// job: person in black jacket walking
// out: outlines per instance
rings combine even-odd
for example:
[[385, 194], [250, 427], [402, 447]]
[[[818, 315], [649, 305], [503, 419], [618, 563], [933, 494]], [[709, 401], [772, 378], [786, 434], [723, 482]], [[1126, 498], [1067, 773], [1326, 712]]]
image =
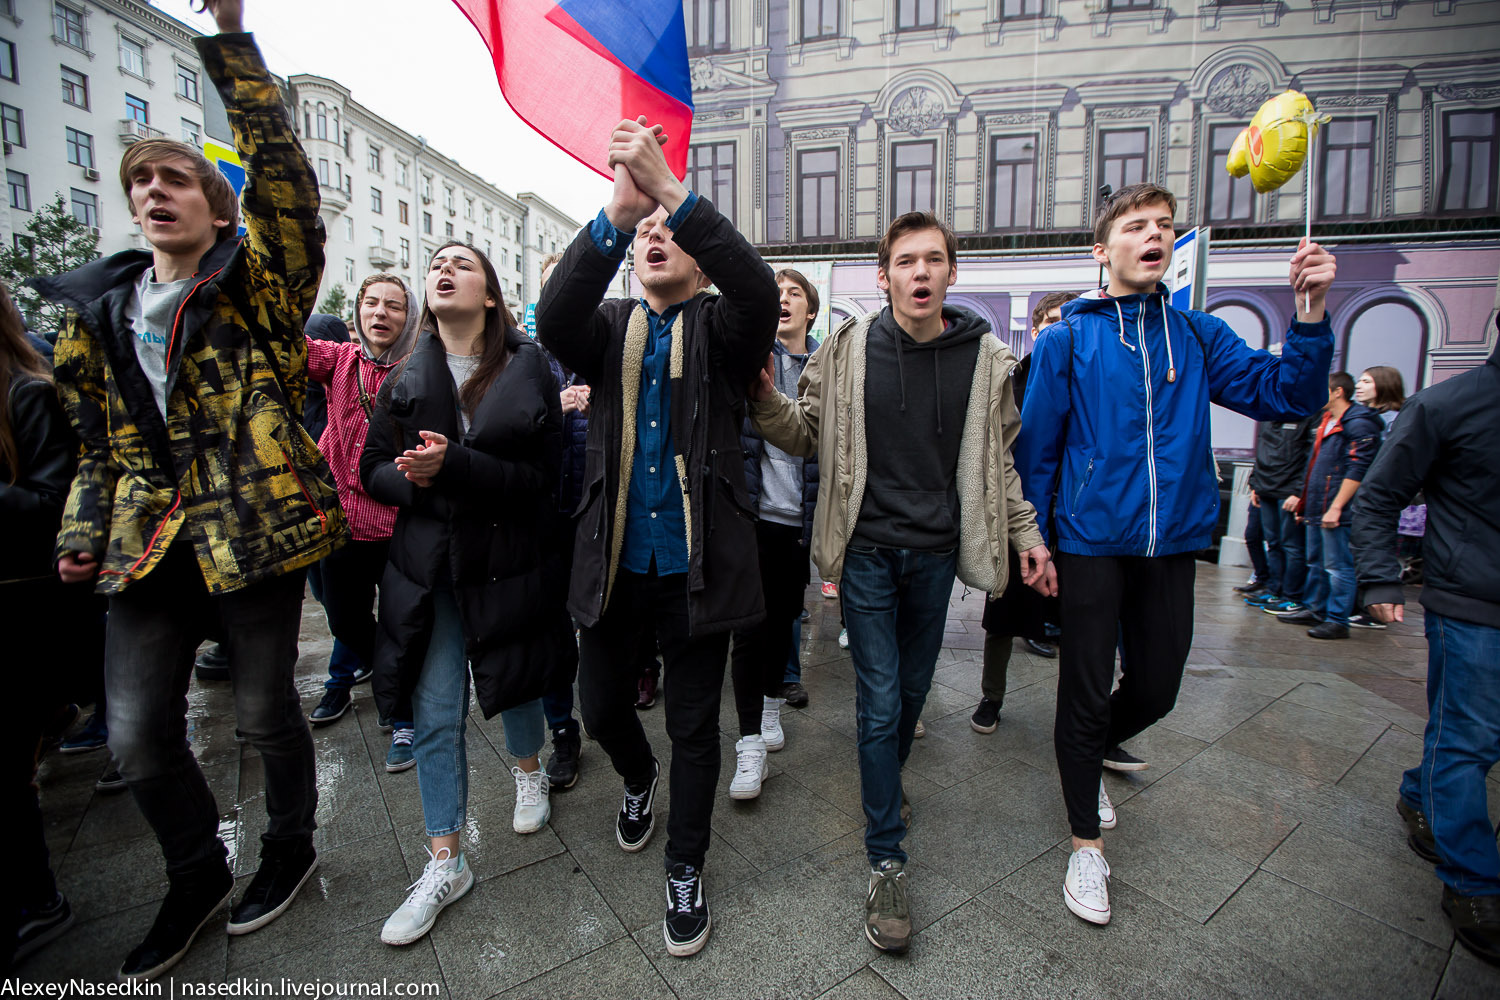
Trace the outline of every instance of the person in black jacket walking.
[[1397, 809], [1409, 826], [1411, 848], [1434, 865], [1443, 884], [1442, 903], [1459, 941], [1484, 960], [1500, 966], [1500, 854], [1487, 806], [1487, 775], [1500, 758], [1500, 503], [1500, 423], [1495, 410], [1500, 397], [1500, 349], [1497, 345], [1484, 365], [1423, 390], [1405, 403], [1390, 436], [1363, 481], [1352, 508], [1352, 544], [1360, 588], [1359, 603], [1379, 622], [1403, 621], [1404, 597], [1395, 536], [1400, 512], [1420, 490], [1427, 501], [1426, 532], [1423, 541], [1425, 630], [1429, 645], [1427, 692], [1429, 711], [1420, 765], [1403, 773]]
[[431, 859], [406, 900], [385, 923], [381, 939], [391, 945], [408, 945], [428, 933], [442, 909], [468, 891], [475, 881], [459, 839], [467, 817], [468, 765], [464, 748], [472, 666], [477, 699], [486, 719], [501, 713], [517, 788], [513, 824], [516, 833], [538, 832], [550, 819], [549, 786], [538, 756], [546, 738], [541, 697], [559, 653], [562, 590], [552, 557], [562, 428], [558, 386], [543, 352], [515, 328], [491, 262], [472, 246], [450, 241], [438, 249], [429, 267], [421, 332], [413, 351], [382, 387], [361, 458], [361, 480], [372, 499], [399, 508], [379, 593], [379, 631], [372, 684], [381, 715], [390, 716], [408, 702], [414, 717], [414, 752]]
[[70, 905], [57, 889], [50, 866], [35, 778], [47, 710], [56, 704], [61, 693], [43, 664], [56, 658], [56, 637], [77, 626], [69, 621], [71, 608], [87, 597], [88, 584], [62, 584], [52, 568], [52, 548], [76, 465], [77, 442], [53, 387], [47, 365], [29, 341], [6, 288], [0, 284], [0, 525], [0, 613], [4, 614], [11, 708], [0, 749], [0, 801], [14, 840], [15, 863], [0, 914], [0, 969], [6, 969], [66, 931], [74, 920]]
[[[1294, 499], [1300, 493], [1310, 454], [1313, 433], [1321, 418], [1321, 414], [1314, 414], [1297, 421], [1268, 421], [1260, 423], [1257, 430], [1255, 463], [1250, 478], [1252, 516], [1259, 516], [1268, 570], [1262, 591], [1245, 596], [1246, 604], [1273, 614], [1305, 611], [1301, 602], [1307, 571], [1303, 528], [1297, 521]], [[1278, 344], [1271, 351], [1279, 354]]]
[[[637, 678], [629, 659], [643, 627], [653, 630], [664, 655], [667, 730], [672, 739], [671, 809], [665, 855], [669, 903], [663, 931], [668, 952], [681, 957], [701, 950], [712, 927], [701, 879], [720, 764], [719, 709], [729, 632], [753, 625], [764, 615], [756, 552], [755, 521], [746, 493], [739, 438], [746, 390], [770, 351], [777, 322], [777, 288], [770, 269], [727, 219], [674, 178], [659, 147], [667, 138], [643, 119], [619, 123], [609, 145], [615, 177], [613, 197], [592, 224], [576, 236], [541, 295], [536, 318], [539, 340], [592, 387], [585, 491], [578, 519], [569, 608], [581, 628], [579, 683], [584, 722], [626, 783], [615, 838], [626, 852], [644, 849], [654, 829], [653, 800], [660, 770], [634, 708]], [[630, 246], [645, 294], [641, 300], [601, 300]], [[696, 294], [704, 275], [718, 287], [720, 295]]]

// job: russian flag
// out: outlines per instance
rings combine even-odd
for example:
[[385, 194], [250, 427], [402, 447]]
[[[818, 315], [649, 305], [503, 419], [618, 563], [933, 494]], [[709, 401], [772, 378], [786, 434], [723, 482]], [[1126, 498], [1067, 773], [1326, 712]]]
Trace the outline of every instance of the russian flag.
[[681, 0], [454, 0], [488, 44], [503, 95], [515, 112], [535, 130], [588, 167], [612, 178], [606, 155], [611, 131], [623, 119], [645, 115], [650, 123], [663, 125], [669, 140], [663, 151], [669, 165], [679, 179], [685, 176], [693, 107]]

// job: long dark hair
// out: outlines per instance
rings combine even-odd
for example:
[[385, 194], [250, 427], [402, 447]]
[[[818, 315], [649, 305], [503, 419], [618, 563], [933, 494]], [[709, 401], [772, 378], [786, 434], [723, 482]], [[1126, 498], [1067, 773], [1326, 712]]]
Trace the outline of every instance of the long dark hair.
[[[471, 244], [456, 240], [448, 240], [434, 251], [433, 257], [450, 247], [461, 247], [470, 251], [480, 263], [486, 282], [486, 294], [495, 301], [495, 306], [486, 310], [482, 334], [482, 345], [479, 366], [460, 388], [459, 401], [465, 412], [471, 415], [493, 381], [505, 367], [511, 355], [526, 339], [516, 328], [516, 322], [505, 302], [498, 276], [488, 257]], [[438, 333], [438, 321], [425, 298], [418, 329]]]
[[1391, 366], [1375, 366], [1365, 370], [1364, 374], [1370, 375], [1375, 386], [1376, 394], [1370, 406], [1378, 412], [1399, 411], [1405, 402], [1404, 381], [1399, 370]]
[[9, 473], [8, 482], [13, 485], [18, 477], [20, 454], [14, 434], [9, 402], [12, 379], [18, 375], [32, 376], [51, 382], [51, 375], [43, 358], [32, 345], [27, 337], [22, 316], [14, 304], [4, 283], [0, 281], [0, 463]]

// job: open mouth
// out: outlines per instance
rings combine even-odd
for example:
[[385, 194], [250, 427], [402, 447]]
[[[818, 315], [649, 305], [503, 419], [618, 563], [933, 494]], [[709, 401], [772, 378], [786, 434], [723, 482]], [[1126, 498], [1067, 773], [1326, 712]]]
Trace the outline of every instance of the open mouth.
[[453, 291], [456, 286], [453, 280], [447, 277], [442, 277], [437, 282], [435, 287], [438, 292]]
[[1151, 265], [1160, 264], [1163, 260], [1165, 255], [1161, 248], [1150, 248], [1140, 258], [1142, 262]]
[[158, 223], [175, 223], [177, 220], [174, 214], [164, 209], [153, 209], [148, 214], [148, 219], [153, 222]]
[[647, 251], [645, 259], [647, 264], [655, 265], [667, 262], [667, 256], [663, 250], [658, 247], [653, 247]]
[[382, 323], [374, 323], [369, 328], [369, 332], [372, 334], [387, 334], [391, 332], [391, 328]]
[[783, 308], [779, 314], [779, 319], [781, 323], [785, 323], [789, 321], [791, 317], [790, 310]]
[[919, 287], [913, 290], [912, 295], [913, 301], [918, 305], [925, 305], [931, 300], [932, 294], [930, 290], [924, 287]]

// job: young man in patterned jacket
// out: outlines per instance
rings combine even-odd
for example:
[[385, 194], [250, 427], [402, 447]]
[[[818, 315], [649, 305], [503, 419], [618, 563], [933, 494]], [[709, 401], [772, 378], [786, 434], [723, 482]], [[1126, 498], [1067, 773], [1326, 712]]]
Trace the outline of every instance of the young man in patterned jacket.
[[317, 797], [313, 745], [293, 682], [305, 568], [345, 542], [348, 534], [328, 466], [298, 421], [307, 378], [303, 323], [313, 308], [325, 259], [317, 184], [271, 76], [242, 21], [242, 0], [208, 0], [221, 34], [195, 40], [205, 67], [223, 98], [247, 175], [243, 201], [246, 236], [237, 239], [238, 209], [233, 189], [193, 145], [165, 140], [137, 142], [122, 159], [120, 180], [151, 250], [121, 252], [35, 286], [72, 310], [56, 349], [56, 384], [80, 441], [79, 461], [56, 546], [58, 573], [68, 582], [97, 578], [97, 591], [109, 597], [106, 676], [110, 749], [162, 847], [170, 886], [154, 924], [118, 970], [122, 979], [153, 979], [182, 959], [197, 933], [232, 895], [234, 881], [218, 831], [219, 809], [187, 742], [186, 696], [196, 648], [209, 628], [220, 628], [229, 657], [238, 728], [262, 756], [268, 818], [258, 873], [231, 912], [228, 933], [247, 934], [280, 916], [317, 864], [312, 842]]

